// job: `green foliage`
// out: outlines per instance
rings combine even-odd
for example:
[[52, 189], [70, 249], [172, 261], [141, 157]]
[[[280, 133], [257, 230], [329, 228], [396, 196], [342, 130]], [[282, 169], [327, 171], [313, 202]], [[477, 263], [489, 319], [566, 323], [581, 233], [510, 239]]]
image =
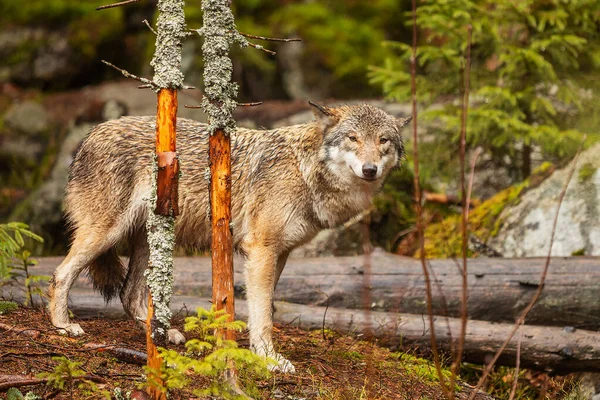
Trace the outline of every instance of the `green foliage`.
[[6, 394], [6, 400], [41, 400], [42, 398], [32, 392], [27, 392], [24, 396], [21, 391], [14, 387], [9, 389], [8, 390]]
[[30, 238], [39, 242], [43, 242], [43, 239], [39, 236], [30, 231], [28, 225], [20, 222], [10, 222], [6, 224], [0, 224], [0, 282], [10, 279], [12, 275], [12, 269], [14, 266], [14, 259], [19, 256], [19, 253], [25, 245], [25, 238]]
[[596, 173], [597, 169], [592, 163], [588, 162], [587, 162], [580, 167], [578, 174], [578, 179], [580, 183], [582, 183], [588, 180]]
[[41, 379], [47, 379], [47, 385], [51, 386], [62, 391], [68, 390], [69, 394], [69, 398], [73, 399], [73, 393], [74, 389], [86, 390], [103, 395], [104, 398], [111, 399], [110, 394], [106, 391], [101, 391], [94, 382], [85, 378], [86, 372], [80, 368], [82, 362], [71, 361], [71, 360], [64, 356], [51, 358], [57, 363], [53, 371], [40, 373], [36, 376]]
[[[566, 117], [581, 112], [586, 105], [599, 100], [591, 98], [577, 83], [580, 76], [600, 65], [599, 47], [600, 3], [590, 0], [559, 1], [555, 0], [544, 2], [525, 0], [517, 2], [510, 0], [427, 0], [420, 3], [417, 13], [417, 22], [422, 40], [417, 49], [418, 73], [416, 79], [419, 100], [426, 105], [447, 99], [444, 106], [424, 113], [423, 120], [432, 123], [430, 131], [440, 143], [457, 142], [462, 112], [460, 98], [463, 88], [464, 59], [467, 35], [466, 26], [472, 25], [471, 101], [469, 113], [467, 141], [471, 147], [482, 146], [498, 160], [509, 160], [507, 167], [514, 171], [529, 170], [523, 150], [535, 144], [545, 155], [562, 158], [573, 155], [582, 137], [582, 133], [563, 124]], [[409, 62], [412, 48], [406, 43], [387, 42], [387, 47], [394, 52], [382, 65], [372, 68], [370, 74], [371, 82], [381, 86], [389, 99], [406, 102], [410, 97], [410, 83]]]
[[[386, 55], [381, 43], [385, 38], [399, 39], [407, 31], [397, 18], [406, 8], [408, 1], [386, 0], [375, 0], [367, 2], [355, 0], [337, 0], [325, 2], [290, 2], [282, 6], [281, 2], [273, 0], [258, 1], [252, 0], [232, 3], [236, 20], [236, 25], [241, 32], [274, 37], [300, 37], [304, 48], [301, 57], [303, 77], [307, 86], [321, 89], [338, 97], [358, 96], [363, 97], [376, 93], [366, 80], [367, 61], [381, 63]], [[261, 91], [273, 90], [272, 96], [281, 97], [286, 95], [281, 90], [281, 70], [270, 55], [253, 49], [235, 50], [235, 59], [240, 61], [239, 69], [251, 77], [266, 83], [261, 85]], [[187, 2], [185, 11], [188, 24], [192, 27], [199, 26], [201, 19], [200, 2]], [[277, 51], [290, 44], [262, 43], [255, 41], [270, 49]], [[248, 89], [256, 90], [252, 85], [248, 85]], [[250, 93], [242, 91], [242, 96]]]
[[[228, 386], [222, 380], [222, 376], [229, 368], [233, 367], [239, 371], [242, 377], [264, 378], [269, 376], [268, 366], [271, 361], [263, 358], [246, 349], [240, 349], [235, 341], [223, 339], [221, 335], [215, 334], [216, 330], [228, 329], [241, 332], [246, 326], [242, 321], [229, 321], [229, 316], [224, 310], [216, 311], [213, 306], [210, 311], [201, 308], [197, 308], [197, 316], [186, 318], [185, 331], [190, 332], [198, 337], [186, 342], [186, 354], [180, 354], [174, 350], [159, 348], [163, 362], [161, 374], [165, 384], [164, 390], [185, 387], [193, 378], [193, 374], [211, 378], [209, 386], [205, 389], [193, 391], [198, 396], [218, 396], [228, 399], [240, 398], [240, 396], [232, 392]], [[253, 379], [245, 379], [250, 385]], [[148, 382], [148, 384], [156, 384], [156, 382]]]
[[49, 276], [30, 274], [30, 267], [37, 265], [37, 261], [30, 258], [31, 253], [23, 248], [25, 245], [25, 238], [29, 238], [36, 241], [43, 242], [42, 238], [30, 231], [28, 225], [18, 222], [12, 222], [5, 224], [0, 224], [0, 286], [10, 284], [14, 284], [19, 278], [24, 279], [24, 289], [26, 296], [26, 305], [33, 305], [33, 294], [42, 297], [43, 291], [39, 285], [41, 282], [49, 280]]
[[371, 221], [370, 226], [372, 242], [388, 251], [393, 251], [398, 242], [396, 234], [410, 227], [414, 224], [414, 210], [412, 205], [414, 189], [413, 184], [413, 175], [411, 170], [406, 165], [398, 169], [393, 171], [385, 181], [382, 192], [374, 198], [374, 203], [376, 211], [371, 214]]
[[18, 309], [18, 305], [16, 302], [12, 301], [0, 301], [0, 315], [9, 313]]

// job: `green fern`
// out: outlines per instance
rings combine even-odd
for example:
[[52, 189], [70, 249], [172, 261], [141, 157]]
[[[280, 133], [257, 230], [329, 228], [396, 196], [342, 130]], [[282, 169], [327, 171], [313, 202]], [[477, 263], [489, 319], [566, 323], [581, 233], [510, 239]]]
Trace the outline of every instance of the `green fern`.
[[47, 385], [51, 386], [62, 391], [68, 390], [69, 398], [73, 399], [74, 389], [86, 390], [101, 395], [107, 399], [111, 398], [110, 393], [104, 390], [100, 390], [96, 384], [90, 380], [86, 378], [86, 372], [80, 368], [83, 362], [72, 361], [64, 356], [61, 356], [52, 358], [57, 364], [52, 372], [44, 372], [37, 375], [38, 378], [47, 380]]
[[[216, 311], [213, 306], [210, 311], [201, 308], [197, 309], [197, 316], [186, 318], [184, 330], [192, 333], [199, 338], [189, 340], [186, 344], [186, 354], [180, 354], [174, 350], [159, 348], [163, 363], [161, 371], [161, 376], [164, 381], [163, 391], [183, 387], [189, 384], [195, 374], [213, 379], [207, 387], [193, 392], [198, 396], [217, 396], [227, 399], [245, 398], [233, 392], [221, 378], [226, 371], [232, 367], [239, 371], [241, 376], [254, 379], [245, 379], [250, 386], [255, 378], [265, 378], [269, 376], [268, 366], [275, 361], [265, 359], [246, 349], [240, 349], [235, 341], [227, 340], [215, 334], [216, 330], [230, 329], [237, 331], [243, 330], [246, 325], [240, 321], [229, 321], [229, 315], [223, 310]], [[146, 384], [157, 385], [155, 381]]]
[[42, 238], [29, 230], [28, 225], [20, 222], [12, 222], [5, 224], [0, 224], [0, 286], [11, 284], [13, 285], [19, 282], [19, 278], [23, 280], [24, 290], [26, 298], [25, 305], [33, 305], [33, 296], [38, 295], [42, 299], [43, 291], [40, 286], [41, 282], [49, 280], [49, 276], [31, 274], [30, 268], [37, 265], [37, 261], [30, 258], [31, 253], [24, 249], [26, 243], [25, 239], [28, 238], [36, 241], [43, 242]]

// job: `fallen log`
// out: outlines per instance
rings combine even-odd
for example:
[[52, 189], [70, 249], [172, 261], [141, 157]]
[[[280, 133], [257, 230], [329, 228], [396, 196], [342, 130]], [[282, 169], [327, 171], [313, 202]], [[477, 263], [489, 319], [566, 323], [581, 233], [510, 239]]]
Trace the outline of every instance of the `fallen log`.
[[[526, 320], [528, 324], [551, 326], [570, 326], [581, 329], [600, 330], [600, 258], [588, 257], [556, 258], [552, 259], [542, 296]], [[516, 319], [537, 288], [544, 259], [538, 258], [521, 259], [469, 259], [469, 318], [497, 322], [511, 322]], [[309, 305], [359, 309], [363, 307], [363, 256], [350, 257], [334, 257], [290, 259], [282, 275], [275, 294], [276, 300]], [[421, 314], [426, 312], [424, 281], [420, 261], [377, 251], [371, 255], [370, 297], [373, 301], [372, 310]], [[433, 307], [436, 315], [460, 316], [461, 277], [455, 260], [430, 260], [433, 282]], [[206, 257], [175, 258], [175, 276], [174, 293], [179, 295], [211, 297], [210, 258]], [[50, 275], [63, 258], [40, 258], [36, 273]], [[235, 288], [237, 296], [242, 299], [244, 282], [240, 258], [236, 258]], [[75, 285], [76, 289], [90, 290], [86, 277], [81, 276]]]
[[[311, 306], [280, 302], [275, 302], [274, 321], [283, 324], [287, 324], [310, 330], [327, 328], [346, 334], [359, 334], [370, 331], [381, 345], [393, 347], [416, 346], [427, 349], [430, 344], [428, 323], [426, 315], [402, 314], [389, 312], [365, 311], [331, 307]], [[509, 344], [503, 355], [498, 361], [498, 365], [515, 366], [518, 338], [522, 334], [521, 353], [521, 366], [541, 370], [563, 373], [579, 371], [598, 371], [600, 367], [600, 332], [567, 328], [525, 325]], [[499, 347], [508, 336], [513, 324], [471, 320], [468, 325], [465, 348], [464, 360], [476, 363], [484, 363]], [[78, 317], [96, 317], [100, 315], [114, 317], [126, 317], [118, 301], [105, 305], [101, 296], [97, 294], [90, 298], [90, 292], [76, 290], [71, 293], [72, 309]], [[435, 326], [438, 343], [442, 348], [448, 350], [452, 340], [456, 340], [459, 331], [460, 320], [456, 318], [436, 316]], [[174, 295], [171, 302], [171, 308], [174, 313], [193, 313], [197, 307], [210, 308], [210, 298]], [[236, 318], [246, 320], [248, 315], [246, 302], [239, 299], [236, 303]]]
[[[293, 324], [305, 329], [321, 329], [325, 327], [345, 333], [369, 331], [384, 344], [394, 344], [404, 346], [416, 346], [430, 348], [430, 329], [425, 316], [421, 315], [387, 313], [383, 312], [364, 312], [353, 310], [308, 306], [276, 302], [274, 318], [277, 322]], [[556, 327], [532, 326], [524, 325], [511, 341], [498, 362], [499, 365], [515, 366], [519, 336], [521, 336], [521, 349], [520, 354], [521, 366], [557, 373], [567, 373], [577, 371], [597, 371], [600, 367], [600, 333], [575, 329], [564, 329]], [[496, 351], [507, 337], [514, 325], [510, 324], [471, 320], [468, 324], [465, 343], [464, 361], [484, 364]], [[449, 350], [453, 340], [457, 340], [460, 330], [460, 319], [436, 316], [435, 327], [437, 342], [441, 349]]]

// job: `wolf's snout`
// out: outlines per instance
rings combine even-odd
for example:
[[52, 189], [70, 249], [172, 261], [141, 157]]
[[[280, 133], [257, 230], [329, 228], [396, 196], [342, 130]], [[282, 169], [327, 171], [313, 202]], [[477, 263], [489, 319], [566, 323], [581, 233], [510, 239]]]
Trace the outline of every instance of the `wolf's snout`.
[[362, 171], [365, 178], [372, 179], [376, 177], [377, 171], [377, 166], [373, 164], [369, 163], [363, 164]]

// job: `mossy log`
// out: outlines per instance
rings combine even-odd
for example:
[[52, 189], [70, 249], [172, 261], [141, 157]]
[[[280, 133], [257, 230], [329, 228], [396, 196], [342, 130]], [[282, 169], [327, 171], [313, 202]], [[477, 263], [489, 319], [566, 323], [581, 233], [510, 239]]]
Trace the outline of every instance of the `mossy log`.
[[[580, 329], [600, 330], [600, 259], [591, 257], [574, 257], [570, 258], [553, 258], [541, 298], [528, 317], [527, 325], [570, 326]], [[533, 294], [538, 285], [544, 260], [540, 258], [520, 259], [469, 259], [469, 318], [494, 322], [511, 322], [515, 320]], [[276, 300], [309, 305], [358, 309], [362, 308], [363, 267], [364, 257], [351, 257], [290, 259], [282, 275], [275, 294]], [[424, 282], [420, 263], [416, 260], [377, 251], [371, 255], [371, 295], [374, 311], [398, 312], [417, 314], [426, 313]], [[460, 316], [461, 279], [458, 266], [454, 260], [430, 260], [434, 281], [433, 301], [435, 315]], [[206, 257], [175, 258], [175, 276], [174, 293], [180, 295], [192, 295], [210, 298], [211, 294], [210, 258]], [[62, 258], [42, 258], [36, 273], [51, 275]], [[236, 257], [236, 295], [242, 298], [244, 280], [241, 271], [242, 260]], [[81, 277], [77, 284], [84, 284], [87, 278]]]

